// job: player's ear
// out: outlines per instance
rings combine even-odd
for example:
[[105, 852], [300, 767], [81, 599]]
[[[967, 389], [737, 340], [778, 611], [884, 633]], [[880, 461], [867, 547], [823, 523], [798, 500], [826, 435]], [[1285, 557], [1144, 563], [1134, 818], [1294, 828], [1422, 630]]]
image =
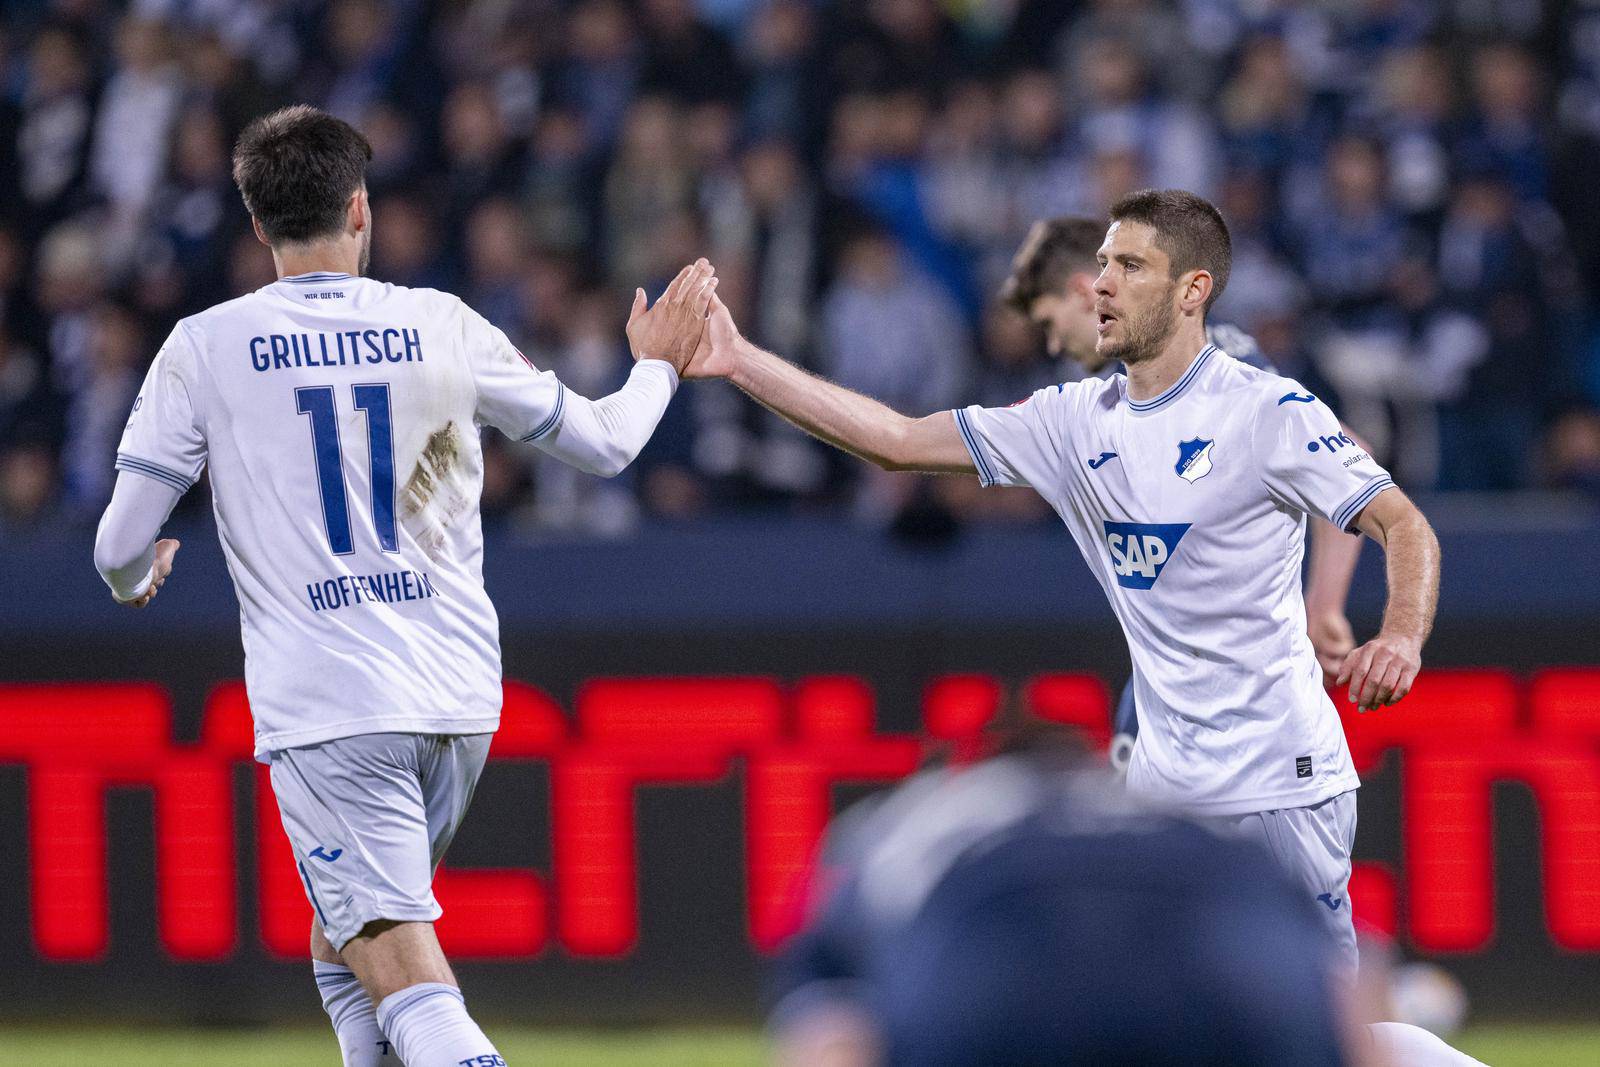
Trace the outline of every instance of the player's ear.
[[363, 183], [352, 195], [347, 210], [347, 222], [352, 232], [358, 233], [370, 227], [371, 223], [370, 205], [366, 188]]
[[1187, 280], [1181, 287], [1180, 303], [1185, 311], [1194, 311], [1203, 309], [1212, 292], [1213, 286], [1213, 279], [1209, 272], [1202, 268], [1188, 273]]
[[258, 241], [262, 244], [270, 248], [271, 244], [266, 235], [259, 221], [256, 217], [252, 216], [252, 229]]

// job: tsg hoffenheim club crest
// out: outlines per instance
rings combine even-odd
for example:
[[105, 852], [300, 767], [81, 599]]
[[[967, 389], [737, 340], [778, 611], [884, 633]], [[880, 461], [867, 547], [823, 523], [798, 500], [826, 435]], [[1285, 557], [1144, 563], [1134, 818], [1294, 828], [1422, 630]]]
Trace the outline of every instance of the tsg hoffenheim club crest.
[[1179, 455], [1175, 468], [1178, 475], [1191, 484], [1210, 473], [1213, 469], [1212, 454], [1215, 439], [1203, 439], [1198, 438], [1188, 441], [1180, 441], [1178, 445]]

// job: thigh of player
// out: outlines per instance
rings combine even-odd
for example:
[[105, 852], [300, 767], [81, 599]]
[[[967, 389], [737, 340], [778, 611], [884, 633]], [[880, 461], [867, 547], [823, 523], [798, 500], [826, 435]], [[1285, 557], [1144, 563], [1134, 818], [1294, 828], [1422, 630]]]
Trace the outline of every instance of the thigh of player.
[[1250, 814], [1229, 820], [1241, 834], [1257, 839], [1268, 849], [1280, 868], [1305, 895], [1310, 906], [1335, 943], [1339, 964], [1353, 974], [1356, 967], [1357, 948], [1348, 888], [1351, 871], [1351, 856], [1356, 828], [1356, 791], [1351, 790], [1309, 807], [1280, 809]]
[[431, 865], [437, 868], [465, 816], [486, 762], [493, 734], [484, 733], [468, 735], [443, 735], [432, 738], [423, 760], [421, 780], [429, 840]]
[[451, 803], [465, 804], [476, 781], [476, 771], [464, 790], [458, 777], [433, 766], [442, 739], [426, 735], [390, 733], [361, 735], [273, 753], [271, 777], [280, 812], [307, 895], [330, 944], [338, 950], [374, 921], [433, 922], [442, 912], [431, 890], [434, 867], [462, 815]]

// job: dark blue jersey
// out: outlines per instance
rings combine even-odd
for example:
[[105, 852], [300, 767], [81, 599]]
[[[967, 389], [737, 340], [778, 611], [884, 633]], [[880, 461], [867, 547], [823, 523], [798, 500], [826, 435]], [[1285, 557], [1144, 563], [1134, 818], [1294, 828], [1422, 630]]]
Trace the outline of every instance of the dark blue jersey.
[[1104, 781], [1066, 772], [1036, 756], [1006, 756], [964, 771], [935, 770], [919, 775], [844, 828], [833, 843], [835, 891], [807, 929], [794, 939], [778, 967], [776, 1028], [819, 1005], [842, 1001], [874, 1020], [893, 1064], [1318, 1064], [1342, 1064], [1324, 937], [1266, 853], [1248, 841], [1221, 838], [1184, 820], [1143, 810]]

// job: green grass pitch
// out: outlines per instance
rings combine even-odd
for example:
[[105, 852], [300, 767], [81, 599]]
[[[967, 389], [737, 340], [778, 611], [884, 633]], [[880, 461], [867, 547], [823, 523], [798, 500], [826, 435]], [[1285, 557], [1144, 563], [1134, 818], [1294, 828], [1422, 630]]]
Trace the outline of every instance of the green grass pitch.
[[[237, 1030], [172, 1028], [29, 1026], [0, 1028], [0, 1064], [34, 1067], [84, 1067], [88, 1065], [147, 1067], [280, 1067], [285, 1064], [337, 1066], [338, 1058], [330, 1031], [319, 1028]], [[489, 1032], [511, 1064], [560, 1064], [564, 1067], [745, 1067], [763, 1062], [764, 1043], [758, 1030], [691, 1028], [610, 1030], [541, 1029], [489, 1026]], [[1600, 1064], [1600, 1025], [1477, 1025], [1456, 1039], [1457, 1046], [1494, 1067], [1577, 1067]]]

